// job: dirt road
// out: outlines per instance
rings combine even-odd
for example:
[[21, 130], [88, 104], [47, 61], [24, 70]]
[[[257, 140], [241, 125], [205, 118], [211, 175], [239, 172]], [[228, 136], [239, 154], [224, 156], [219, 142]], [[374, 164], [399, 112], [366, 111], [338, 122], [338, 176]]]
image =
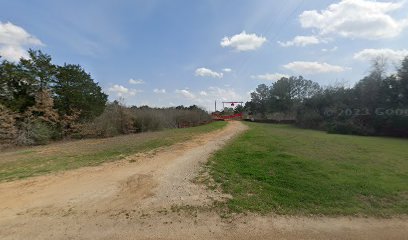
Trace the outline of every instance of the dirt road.
[[245, 130], [246, 126], [239, 122], [231, 122], [225, 129], [199, 136], [190, 142], [178, 144], [151, 152], [131, 156], [123, 160], [94, 167], [88, 167], [57, 174], [38, 177], [0, 184], [0, 239], [408, 239], [408, 222], [406, 218], [384, 219], [362, 218], [332, 218], [320, 217], [316, 218], [248, 215], [223, 219], [210, 207], [214, 200], [221, 201], [229, 197], [218, 192], [208, 190], [201, 184], [194, 183], [200, 171], [202, 163], [206, 161], [211, 153], [222, 147], [228, 140]]

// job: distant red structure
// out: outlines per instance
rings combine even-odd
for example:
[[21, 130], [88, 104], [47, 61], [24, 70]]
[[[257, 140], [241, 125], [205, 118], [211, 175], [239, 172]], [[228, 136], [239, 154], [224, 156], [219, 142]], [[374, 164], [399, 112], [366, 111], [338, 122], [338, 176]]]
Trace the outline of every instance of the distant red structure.
[[236, 119], [238, 119], [242, 120], [243, 116], [243, 113], [239, 113], [232, 115], [223, 116], [218, 114], [213, 113], [212, 116], [213, 120], [220, 121]]
[[243, 113], [238, 113], [231, 115], [223, 115], [225, 107], [225, 103], [226, 104], [230, 105], [233, 109], [236, 105], [241, 105], [241, 108], [243, 103], [244, 102], [236, 101], [232, 101], [226, 102], [224, 101], [222, 102], [223, 110], [222, 112], [217, 111], [217, 101], [215, 101], [215, 112], [212, 113], [212, 119], [215, 121], [221, 121], [237, 119], [242, 120], [243, 118]]

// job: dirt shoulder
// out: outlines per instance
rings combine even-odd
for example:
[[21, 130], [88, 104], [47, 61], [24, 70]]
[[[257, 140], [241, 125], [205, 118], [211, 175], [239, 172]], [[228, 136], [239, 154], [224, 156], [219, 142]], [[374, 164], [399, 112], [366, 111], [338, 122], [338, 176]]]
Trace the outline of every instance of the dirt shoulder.
[[215, 191], [209, 191], [202, 185], [192, 183], [198, 175], [201, 166], [213, 152], [221, 148], [227, 141], [245, 130], [246, 126], [239, 122], [231, 122], [226, 128], [200, 136], [190, 141], [142, 154], [132, 155], [123, 160], [94, 167], [88, 167], [56, 174], [0, 184], [0, 239], [221, 239], [269, 239], [273, 238], [292, 239], [404, 239], [408, 234], [408, 221], [404, 218], [384, 219], [362, 218], [316, 218], [246, 215], [223, 219], [209, 207], [216, 200], [220, 201], [229, 197]]

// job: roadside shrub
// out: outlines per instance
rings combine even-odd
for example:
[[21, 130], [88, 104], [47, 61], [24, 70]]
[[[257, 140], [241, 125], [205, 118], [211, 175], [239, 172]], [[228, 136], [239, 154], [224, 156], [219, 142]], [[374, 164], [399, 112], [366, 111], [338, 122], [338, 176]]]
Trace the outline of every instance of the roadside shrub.
[[350, 120], [345, 120], [333, 121], [331, 122], [326, 125], [327, 131], [328, 133], [345, 134], [354, 134], [366, 136], [370, 135], [374, 135], [375, 131], [369, 124], [365, 124], [361, 122], [356, 119], [348, 119]]
[[9, 144], [13, 142], [17, 135], [17, 131], [15, 118], [15, 114], [8, 109], [4, 106], [0, 104], [0, 143], [3, 144]]
[[334, 121], [334, 122], [329, 123], [326, 125], [328, 134], [329, 133], [340, 134], [352, 134], [352, 124], [351, 124], [347, 122], [338, 121]]
[[155, 114], [152, 112], [145, 112], [144, 114], [136, 115], [133, 119], [133, 125], [137, 133], [138, 132], [156, 131], [163, 128], [163, 122], [161, 118], [164, 117], [159, 114]]
[[195, 106], [187, 107], [183, 107], [182, 106], [175, 108], [151, 108], [145, 107], [137, 108], [133, 107], [130, 109], [132, 114], [136, 120], [135, 125], [138, 132], [153, 131], [159, 130], [165, 128], [171, 128], [188, 127], [197, 126], [211, 121], [209, 114], [203, 110]]
[[296, 119], [296, 125], [303, 128], [308, 128], [321, 130], [324, 129], [324, 119], [320, 113], [316, 111], [307, 109], [306, 110], [302, 110], [298, 112]]
[[126, 134], [134, 132], [133, 119], [128, 109], [117, 102], [114, 102], [106, 107], [104, 112], [98, 117], [91, 122], [84, 124], [81, 133], [82, 136], [87, 137], [110, 137], [115, 136], [121, 134]]
[[62, 137], [68, 136], [70, 137], [77, 136], [83, 127], [79, 120], [80, 115], [81, 111], [75, 109], [71, 109], [70, 114], [66, 114], [62, 115], [61, 114], [60, 127], [59, 131]]
[[33, 121], [29, 119], [26, 119], [22, 122], [21, 122], [17, 137], [16, 142], [19, 145], [43, 145], [48, 143], [51, 138], [53, 134], [51, 128], [44, 122], [39, 120], [35, 120]]

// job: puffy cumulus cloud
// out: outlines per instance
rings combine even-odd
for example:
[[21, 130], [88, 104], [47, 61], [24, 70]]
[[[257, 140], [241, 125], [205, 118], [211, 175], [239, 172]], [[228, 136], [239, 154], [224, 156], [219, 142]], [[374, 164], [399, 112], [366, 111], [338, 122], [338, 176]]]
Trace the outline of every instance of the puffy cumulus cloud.
[[230, 68], [225, 68], [221, 70], [225, 72], [227, 73], [232, 72], [232, 69]]
[[114, 85], [108, 89], [108, 91], [113, 93], [120, 97], [130, 96], [134, 96], [138, 93], [142, 92], [142, 90], [132, 89], [127, 88], [121, 85], [116, 84]]
[[265, 73], [267, 74], [256, 75], [252, 75], [251, 78], [254, 79], [262, 80], [275, 81], [280, 80], [282, 78], [288, 78], [289, 76], [289, 75], [278, 73]]
[[159, 94], [165, 94], [166, 92], [166, 90], [164, 89], [157, 89], [157, 88], [153, 90], [154, 93]]
[[223, 73], [216, 72], [210, 69], [206, 68], [202, 67], [204, 68], [199, 68], [195, 70], [195, 75], [197, 76], [204, 77], [221, 78], [223, 77]]
[[220, 100], [224, 101], [229, 100], [241, 100], [242, 96], [240, 94], [236, 93], [234, 89], [232, 88], [226, 88], [214, 87], [212, 86], [200, 91], [198, 91], [195, 93], [191, 91], [188, 89], [179, 89], [175, 91], [175, 93], [183, 97], [198, 103], [210, 103], [214, 101], [215, 100]]
[[373, 39], [386, 38], [392, 38], [398, 36], [404, 28], [408, 26], [408, 19], [401, 20], [395, 19], [388, 13], [401, 8], [405, 2], [380, 2], [368, 0], [342, 0], [341, 2], [329, 5], [327, 9], [320, 11], [313, 10], [311, 11], [305, 11], [299, 16], [302, 27], [307, 28], [313, 28], [318, 30], [321, 35], [333, 34], [351, 38]]
[[0, 56], [5, 59], [9, 61], [17, 62], [20, 58], [28, 58], [28, 54], [27, 50], [22, 47], [18, 46], [9, 46], [5, 45], [5, 46], [0, 45]]
[[129, 89], [121, 85], [119, 85], [115, 84], [115, 85], [109, 88], [109, 91], [117, 94], [118, 95], [127, 94], [129, 91]]
[[44, 44], [37, 38], [28, 33], [26, 30], [19, 26], [17, 26], [9, 22], [4, 23], [0, 22], [0, 55], [7, 60], [12, 61], [17, 61], [21, 58], [27, 58], [28, 54], [26, 49], [29, 47], [40, 46], [44, 46]]
[[231, 37], [225, 37], [221, 40], [220, 45], [223, 47], [230, 47], [238, 51], [248, 51], [255, 50], [261, 47], [267, 40], [266, 38], [261, 36], [257, 36], [256, 34], [248, 34], [244, 31], [239, 34], [235, 35]]
[[278, 44], [283, 47], [298, 46], [305, 47], [303, 46], [318, 44], [322, 42], [318, 37], [314, 36], [295, 36], [293, 40], [285, 42], [278, 41]]
[[196, 98], [196, 97], [190, 90], [186, 89], [179, 89], [175, 90], [175, 93], [184, 98], [190, 99], [191, 100]]
[[182, 103], [185, 105], [190, 105], [195, 104], [199, 106], [203, 107], [208, 110], [213, 110], [214, 106], [214, 101], [220, 102], [221, 101], [245, 101], [249, 100], [249, 96], [242, 94], [237, 93], [233, 88], [229, 87], [210, 87], [197, 91], [192, 91], [187, 88], [183, 89], [179, 89], [175, 91], [177, 96], [187, 102]]
[[308, 74], [329, 73], [337, 73], [349, 70], [349, 68], [333, 65], [323, 62], [324, 63], [316, 62], [297, 61], [286, 64], [283, 67], [297, 73], [302, 74]]
[[232, 101], [242, 100], [242, 96], [236, 92], [233, 88], [227, 88], [213, 87], [209, 87], [207, 90], [207, 95], [208, 99], [212, 102], [215, 99], [225, 101], [229, 100]]
[[134, 79], [132, 78], [127, 81], [131, 84], [136, 84], [134, 85], [139, 84], [144, 84], [145, 83], [144, 80], [140, 79]]
[[207, 96], [208, 95], [206, 91], [200, 91], [199, 94], [201, 96]]
[[408, 50], [406, 49], [396, 50], [385, 48], [381, 49], [365, 49], [361, 51], [354, 54], [354, 59], [364, 61], [369, 61], [379, 57], [382, 57], [389, 60], [394, 62], [398, 62], [402, 60], [406, 57], [408, 56]]

